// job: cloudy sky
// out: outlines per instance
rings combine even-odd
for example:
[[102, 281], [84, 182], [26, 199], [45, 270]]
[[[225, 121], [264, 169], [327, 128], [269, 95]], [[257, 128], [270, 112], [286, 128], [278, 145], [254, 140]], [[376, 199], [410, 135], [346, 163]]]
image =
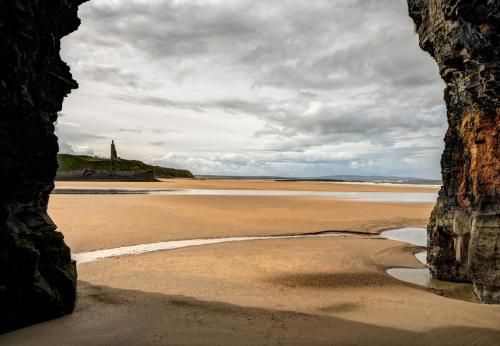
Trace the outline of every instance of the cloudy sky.
[[111, 138], [116, 141], [120, 157], [139, 159], [155, 164], [189, 169], [198, 174], [321, 176], [337, 174], [392, 175], [439, 178], [439, 162], [445, 129], [445, 108], [442, 99], [444, 85], [439, 78], [435, 64], [418, 46], [404, 0], [93, 0], [82, 5], [79, 12], [82, 22], [80, 29], [63, 40], [62, 55], [81, 86], [66, 99], [57, 127], [62, 152], [108, 156]]

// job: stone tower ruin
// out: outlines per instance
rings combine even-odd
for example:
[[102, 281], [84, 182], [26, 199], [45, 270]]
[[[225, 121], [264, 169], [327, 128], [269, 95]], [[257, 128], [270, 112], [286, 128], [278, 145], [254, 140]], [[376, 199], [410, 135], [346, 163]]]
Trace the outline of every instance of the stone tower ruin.
[[113, 161], [119, 161], [119, 158], [117, 154], [116, 147], [114, 143], [114, 141], [113, 139], [111, 143], [111, 147], [110, 160]]

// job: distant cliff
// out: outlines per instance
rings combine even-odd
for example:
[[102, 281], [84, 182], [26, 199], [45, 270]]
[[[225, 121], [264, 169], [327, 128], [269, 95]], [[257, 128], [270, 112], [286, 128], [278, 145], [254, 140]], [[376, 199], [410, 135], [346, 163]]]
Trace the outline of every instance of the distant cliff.
[[153, 181], [157, 178], [194, 178], [193, 174], [187, 170], [182, 170], [151, 165], [146, 164], [142, 161], [121, 159], [118, 161], [113, 161], [109, 159], [81, 155], [59, 154], [58, 159], [59, 166], [57, 173], [56, 180], [107, 180], [130, 181]]

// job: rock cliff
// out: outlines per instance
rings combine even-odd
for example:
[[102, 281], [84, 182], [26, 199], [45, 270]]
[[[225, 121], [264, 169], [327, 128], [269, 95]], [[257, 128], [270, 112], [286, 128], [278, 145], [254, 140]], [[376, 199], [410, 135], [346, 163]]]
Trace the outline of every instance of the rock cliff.
[[484, 302], [500, 303], [500, 105], [500, 0], [408, 0], [410, 17], [414, 20], [422, 48], [436, 60], [442, 79], [446, 82], [445, 98], [449, 128], [445, 137], [445, 148], [441, 161], [443, 185], [428, 227], [428, 264], [433, 277], [444, 280], [472, 282], [477, 297]]
[[56, 180], [61, 181], [111, 181], [144, 182], [156, 182], [158, 181], [151, 170], [135, 171], [115, 171], [105, 170], [85, 169], [83, 170], [65, 171], [57, 172]]
[[1, 0], [0, 5], [0, 228], [0, 333], [9, 330], [63, 315], [73, 310], [76, 296], [76, 270], [62, 236], [47, 214], [48, 197], [53, 188], [53, 182], [56, 172], [58, 147], [53, 124], [61, 108], [63, 99], [77, 84], [72, 78], [68, 67], [59, 57], [60, 39], [76, 29], [80, 23], [76, 13], [81, 0]]

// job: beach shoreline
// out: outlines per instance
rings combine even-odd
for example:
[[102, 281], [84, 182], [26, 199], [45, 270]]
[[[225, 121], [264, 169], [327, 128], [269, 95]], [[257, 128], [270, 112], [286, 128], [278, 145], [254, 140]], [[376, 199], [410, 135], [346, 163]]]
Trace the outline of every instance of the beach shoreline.
[[[0, 336], [0, 344], [27, 345], [34, 339], [40, 345], [104, 345], [126, 343], [138, 345], [231, 345], [244, 343], [250, 345], [326, 345], [330, 344], [373, 345], [468, 345], [475, 342], [489, 346], [500, 339], [500, 307], [453, 299], [438, 295], [439, 291], [399, 281], [386, 273], [387, 268], [399, 267], [421, 269], [425, 266], [414, 256], [422, 247], [373, 236], [384, 230], [405, 227], [425, 227], [434, 203], [371, 202], [312, 196], [243, 196], [103, 195], [55, 194], [50, 197], [49, 212], [74, 253], [155, 242], [203, 238], [284, 235], [338, 230], [354, 233], [353, 237], [311, 237], [253, 240], [220, 243], [110, 258], [79, 264], [78, 306], [72, 315], [12, 332]], [[274, 182], [173, 180], [159, 183], [162, 188], [263, 189], [286, 190], [291, 187], [289, 182]], [[305, 190], [328, 189], [380, 192], [393, 191], [410, 193], [436, 190], [427, 188], [342, 184], [297, 184], [296, 188]], [[152, 188], [148, 183], [117, 183], [89, 182], [83, 188]], [[63, 185], [57, 181], [57, 187], [76, 188], [80, 182]]]

